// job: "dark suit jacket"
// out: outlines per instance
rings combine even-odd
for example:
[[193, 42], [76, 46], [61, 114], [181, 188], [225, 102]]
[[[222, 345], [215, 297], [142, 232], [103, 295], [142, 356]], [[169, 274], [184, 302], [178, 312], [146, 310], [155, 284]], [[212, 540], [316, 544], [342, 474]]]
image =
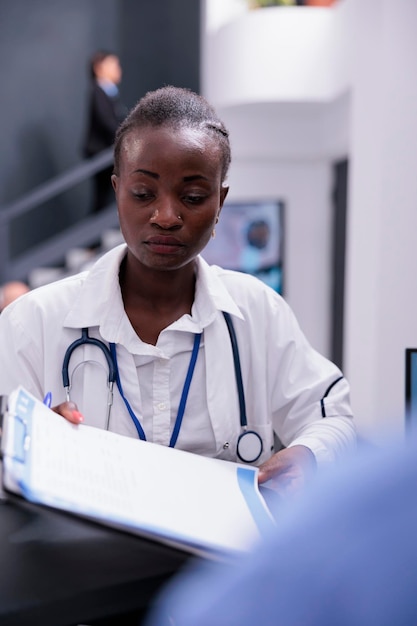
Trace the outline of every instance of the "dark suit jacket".
[[90, 157], [113, 145], [117, 128], [126, 115], [126, 109], [120, 100], [118, 96], [111, 97], [95, 82], [93, 82], [90, 93], [89, 102], [89, 108], [86, 133], [82, 149], [85, 157]]

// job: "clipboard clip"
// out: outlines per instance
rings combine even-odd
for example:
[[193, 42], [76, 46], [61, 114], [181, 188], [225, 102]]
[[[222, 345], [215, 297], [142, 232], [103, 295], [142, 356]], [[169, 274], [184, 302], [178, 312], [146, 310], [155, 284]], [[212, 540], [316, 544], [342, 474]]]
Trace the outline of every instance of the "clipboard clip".
[[22, 429], [21, 436], [16, 430], [14, 440], [14, 450], [10, 457], [15, 461], [22, 463], [26, 463], [26, 454], [29, 450], [30, 446], [30, 436], [28, 432], [28, 424], [27, 420], [16, 414], [12, 416], [17, 423], [21, 425]]
[[30, 456], [32, 415], [36, 400], [20, 386], [12, 397], [6, 398], [7, 402], [3, 402], [1, 397], [1, 422], [2, 438], [1, 445], [2, 457], [0, 465], [0, 487], [4, 488], [0, 494], [0, 500], [5, 499], [9, 490], [18, 494], [23, 493], [20, 484], [29, 469], [28, 464]]

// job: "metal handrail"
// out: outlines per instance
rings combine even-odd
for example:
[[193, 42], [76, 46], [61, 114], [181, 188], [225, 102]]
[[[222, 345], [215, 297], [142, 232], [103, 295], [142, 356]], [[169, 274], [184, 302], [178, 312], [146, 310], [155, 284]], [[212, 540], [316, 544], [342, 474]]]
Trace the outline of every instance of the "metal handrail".
[[63, 252], [73, 246], [84, 246], [97, 240], [97, 234], [106, 228], [112, 228], [119, 225], [114, 203], [97, 214], [90, 215], [15, 258], [11, 258], [10, 249], [10, 224], [16, 218], [31, 211], [60, 194], [89, 178], [97, 172], [113, 164], [113, 149], [110, 148], [39, 186], [21, 198], [0, 208], [0, 283], [9, 280], [27, 280], [28, 273], [35, 266], [46, 266], [61, 262], [63, 257]]
[[39, 186], [21, 198], [3, 207], [0, 207], [0, 224], [7, 222], [31, 210], [35, 207], [40, 205], [88, 178], [95, 173], [111, 165], [113, 161], [113, 150], [109, 149], [102, 152], [96, 156], [55, 177], [47, 182]]

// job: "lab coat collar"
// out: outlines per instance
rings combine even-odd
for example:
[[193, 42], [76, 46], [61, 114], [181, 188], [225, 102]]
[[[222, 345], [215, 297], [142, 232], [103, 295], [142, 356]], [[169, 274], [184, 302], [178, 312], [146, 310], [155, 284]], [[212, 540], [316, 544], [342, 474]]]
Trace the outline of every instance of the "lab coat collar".
[[113, 327], [118, 326], [124, 311], [119, 281], [119, 273], [120, 265], [126, 253], [126, 244], [121, 244], [102, 256], [92, 267], [87, 274], [76, 298], [64, 321], [64, 327], [75, 328], [89, 328], [100, 325], [108, 318]]
[[[127, 248], [125, 244], [121, 244], [104, 255], [96, 262], [86, 276], [77, 298], [68, 313], [64, 321], [64, 327], [73, 328], [79, 328], [99, 326], [102, 336], [109, 341], [118, 341], [117, 330], [120, 326], [125, 315], [119, 281], [119, 273], [120, 265], [126, 253]], [[224, 311], [243, 319], [243, 315], [227, 290], [220, 276], [225, 270], [210, 265], [201, 257], [197, 257], [197, 288], [202, 296], [198, 301], [203, 303], [203, 311], [199, 311], [201, 323], [201, 330], [212, 321], [219, 310]]]
[[220, 275], [228, 271], [216, 266], [210, 266], [200, 255], [197, 259], [197, 289], [201, 289], [211, 306], [213, 313], [220, 311], [224, 311], [243, 319], [244, 317], [239, 308], [228, 291]]

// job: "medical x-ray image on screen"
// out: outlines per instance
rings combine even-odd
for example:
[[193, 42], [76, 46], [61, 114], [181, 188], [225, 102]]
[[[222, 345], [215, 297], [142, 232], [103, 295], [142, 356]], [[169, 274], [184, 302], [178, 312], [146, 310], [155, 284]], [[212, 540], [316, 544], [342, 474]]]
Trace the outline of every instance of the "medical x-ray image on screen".
[[214, 264], [230, 269], [241, 271], [255, 275], [279, 293], [283, 292], [282, 260], [283, 254], [283, 203], [279, 201], [258, 201], [254, 202], [225, 202], [216, 229], [216, 234], [203, 251], [202, 255], [209, 264]]

